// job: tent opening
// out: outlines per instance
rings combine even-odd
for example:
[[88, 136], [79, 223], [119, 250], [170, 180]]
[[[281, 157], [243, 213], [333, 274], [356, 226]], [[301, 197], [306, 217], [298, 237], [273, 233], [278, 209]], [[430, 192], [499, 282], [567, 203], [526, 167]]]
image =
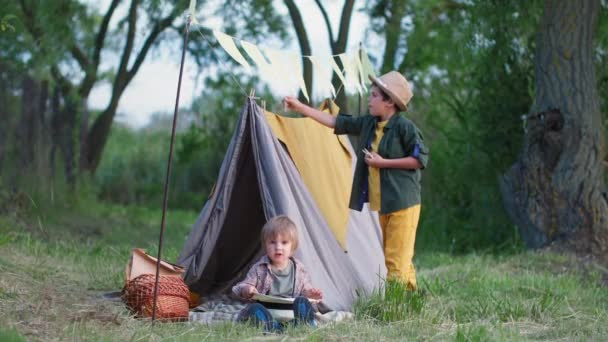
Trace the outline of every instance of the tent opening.
[[215, 210], [224, 210], [225, 214], [218, 216], [224, 220], [220, 226], [220, 232], [217, 242], [199, 281], [191, 285], [191, 289], [202, 295], [213, 293], [221, 293], [230, 289], [236, 279], [240, 279], [248, 269], [249, 265], [261, 255], [261, 242], [260, 237], [261, 229], [266, 220], [258, 183], [258, 176], [252, 146], [250, 128], [251, 122], [247, 119], [247, 126], [245, 130], [242, 148], [237, 158], [235, 171], [237, 176], [233, 178], [234, 184], [231, 193], [227, 194], [229, 198], [229, 207]]

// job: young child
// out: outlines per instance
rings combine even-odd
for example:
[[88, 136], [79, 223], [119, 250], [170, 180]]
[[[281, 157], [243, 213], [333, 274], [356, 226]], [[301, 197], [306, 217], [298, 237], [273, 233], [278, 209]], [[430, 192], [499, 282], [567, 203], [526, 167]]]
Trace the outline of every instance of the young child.
[[[312, 287], [310, 277], [301, 262], [292, 256], [298, 245], [298, 233], [295, 223], [284, 214], [270, 219], [263, 227], [261, 235], [263, 248], [267, 254], [251, 267], [244, 280], [233, 287], [232, 291], [238, 297], [249, 300], [256, 294], [265, 294], [274, 296], [295, 298], [292, 308], [296, 323], [315, 325], [314, 316], [314, 309], [309, 299], [321, 300], [323, 296], [321, 290]], [[266, 307], [259, 303], [252, 303], [240, 312], [237, 320], [244, 321], [252, 321], [257, 325], [263, 325], [266, 331], [281, 330], [281, 326]]]
[[368, 99], [368, 107], [370, 115], [355, 117], [341, 114], [336, 117], [303, 104], [294, 97], [284, 97], [284, 103], [287, 108], [311, 118], [328, 127], [333, 128], [336, 134], [360, 135], [360, 144], [356, 149], [358, 159], [354, 176], [349, 208], [360, 211], [365, 202], [369, 202], [371, 210], [379, 211], [379, 219], [382, 230], [384, 253], [388, 279], [400, 281], [411, 290], [416, 290], [416, 277], [413, 259], [416, 232], [420, 213], [421, 201], [420, 169], [426, 167], [428, 156], [428, 149], [424, 144], [422, 134], [413, 122], [398, 114], [399, 111], [406, 111], [408, 103], [413, 96], [410, 85], [404, 76], [394, 70], [378, 78], [369, 76], [373, 84]]

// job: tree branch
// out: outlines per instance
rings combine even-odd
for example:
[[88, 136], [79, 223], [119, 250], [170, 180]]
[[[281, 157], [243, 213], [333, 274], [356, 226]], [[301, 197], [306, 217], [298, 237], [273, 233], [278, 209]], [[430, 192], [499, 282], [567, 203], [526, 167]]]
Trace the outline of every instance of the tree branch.
[[330, 21], [327, 13], [320, 0], [315, 0], [315, 2], [319, 8], [321, 12], [327, 28], [329, 37], [330, 45], [332, 46], [332, 50], [333, 50], [334, 40], [334, 36]]
[[341, 21], [340, 23], [338, 37], [336, 41], [336, 49], [340, 49], [337, 51], [333, 51], [334, 54], [341, 53], [345, 52], [347, 42], [350, 25], [350, 22], [352, 18], [352, 14], [354, 6], [354, 0], [345, 0], [341, 16]]
[[24, 13], [23, 18], [25, 26], [29, 33], [31, 34], [35, 41], [40, 41], [43, 36], [43, 31], [36, 24], [35, 20], [36, 14], [34, 8], [30, 7], [26, 4], [25, 0], [21, 0], [19, 1], [21, 9]]
[[126, 86], [126, 80], [128, 73], [128, 63], [133, 49], [136, 30], [137, 14], [138, 0], [132, 0], [129, 10], [128, 17], [128, 28], [127, 37], [123, 51], [116, 78], [114, 88], [114, 93], [120, 88], [124, 89]]
[[121, 0], [113, 0], [104, 17], [101, 24], [98, 32], [95, 38], [95, 43], [93, 57], [93, 62], [97, 67], [100, 60], [101, 50], [102, 50], [107, 32], [108, 31], [109, 23], [117, 7]]
[[[110, 20], [114, 13], [116, 8], [121, 0], [113, 0], [104, 16], [99, 30], [95, 37], [95, 43], [93, 53], [92, 61], [86, 60], [87, 63], [83, 63], [83, 57], [78, 57], [78, 52], [82, 51], [75, 45], [72, 48], [72, 54], [79, 63], [85, 73], [85, 77], [82, 82], [79, 88], [79, 93], [83, 98], [88, 96], [98, 77], [98, 72], [101, 52], [103, 48], [105, 39], [108, 29]], [[83, 52], [82, 55], [86, 58]]]
[[[301, 14], [298, 8], [295, 4], [293, 0], [283, 0], [287, 6], [299, 43], [302, 56], [312, 55], [311, 48]], [[303, 74], [304, 78], [305, 86], [310, 92], [312, 95], [312, 82], [313, 78], [312, 71], [312, 66], [306, 62], [306, 58], [302, 57]], [[303, 101], [305, 100], [302, 92], [299, 97]]]
[[387, 72], [395, 68], [398, 47], [401, 34], [401, 22], [405, 14], [406, 4], [402, 0], [392, 1], [389, 13], [386, 18], [385, 40], [386, 42], [385, 52], [381, 69], [381, 73]]
[[134, 62], [131, 68], [128, 72], [125, 81], [125, 86], [130, 82], [137, 72], [141, 65], [144, 61], [148, 52], [160, 34], [166, 29], [171, 26], [177, 15], [180, 11], [175, 10], [170, 14], [164, 18], [156, 24], [151, 32], [144, 42], [143, 46], [136, 57]]
[[78, 46], [74, 45], [71, 49], [70, 51], [72, 55], [76, 60], [85, 73], [88, 73], [88, 70], [90, 66], [90, 61], [86, 55]]

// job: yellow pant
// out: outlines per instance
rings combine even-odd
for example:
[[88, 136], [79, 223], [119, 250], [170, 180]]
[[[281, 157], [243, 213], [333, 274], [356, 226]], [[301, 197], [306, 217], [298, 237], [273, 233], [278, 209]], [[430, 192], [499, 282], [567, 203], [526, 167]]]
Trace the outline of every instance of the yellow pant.
[[417, 226], [419, 219], [421, 206], [419, 204], [414, 206], [391, 213], [387, 214], [380, 214], [379, 219], [382, 231], [385, 262], [387, 270], [387, 279], [393, 279], [401, 281], [411, 290], [416, 290], [416, 273], [412, 261], [414, 254], [414, 249]]

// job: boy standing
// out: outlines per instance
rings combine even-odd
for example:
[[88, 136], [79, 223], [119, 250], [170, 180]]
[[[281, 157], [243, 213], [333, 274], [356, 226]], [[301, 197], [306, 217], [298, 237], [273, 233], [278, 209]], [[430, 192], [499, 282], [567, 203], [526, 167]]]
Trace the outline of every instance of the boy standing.
[[378, 211], [382, 232], [387, 278], [403, 282], [411, 290], [416, 290], [416, 273], [412, 262], [417, 227], [420, 214], [421, 193], [421, 169], [425, 168], [428, 160], [428, 149], [424, 144], [422, 134], [413, 122], [398, 114], [399, 111], [405, 111], [412, 96], [411, 86], [404, 76], [394, 70], [378, 78], [369, 76], [373, 84], [368, 99], [369, 115], [357, 117], [341, 114], [336, 117], [303, 104], [293, 97], [285, 97], [284, 102], [287, 108], [306, 116], [334, 130], [335, 134], [361, 135], [360, 144], [356, 150], [358, 158], [351, 193], [350, 208], [360, 211], [365, 202], [369, 202], [370, 209]]

